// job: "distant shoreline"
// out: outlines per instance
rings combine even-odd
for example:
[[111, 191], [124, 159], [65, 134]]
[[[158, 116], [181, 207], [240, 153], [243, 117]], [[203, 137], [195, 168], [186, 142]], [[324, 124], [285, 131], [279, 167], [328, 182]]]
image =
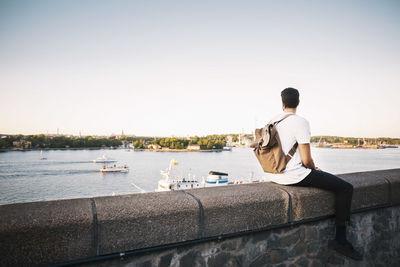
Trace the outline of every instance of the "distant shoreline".
[[158, 152], [216, 152], [227, 151], [229, 150], [219, 149], [214, 149], [200, 150], [182, 149], [133, 149], [136, 151], [141, 151]]
[[195, 150], [185, 149], [157, 149], [159, 150], [151, 149], [138, 149], [128, 148], [124, 148], [96, 147], [83, 147], [81, 148], [42, 148], [20, 149], [0, 149], [0, 152], [10, 152], [14, 151], [18, 152], [39, 151], [44, 150], [42, 151], [59, 150], [111, 150], [128, 150], [139, 151], [160, 152], [216, 152], [227, 151], [229, 150], [219, 149]]
[[0, 149], [0, 152], [10, 152], [14, 151], [18, 152], [37, 151], [41, 151], [41, 150], [45, 151], [56, 150], [99, 150], [103, 149], [112, 150], [121, 149], [119, 148], [101, 147], [84, 147], [80, 148], [39, 148], [21, 149], [14, 149], [10, 148], [4, 149]]

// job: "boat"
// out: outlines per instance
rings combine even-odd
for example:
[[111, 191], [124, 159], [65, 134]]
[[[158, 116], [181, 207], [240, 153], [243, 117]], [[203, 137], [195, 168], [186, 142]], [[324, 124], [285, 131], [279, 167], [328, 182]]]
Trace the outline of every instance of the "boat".
[[103, 168], [100, 169], [100, 172], [105, 173], [111, 172], [115, 172], [124, 173], [129, 172], [129, 169], [127, 165], [125, 164], [122, 166], [116, 166], [115, 164], [112, 166], [106, 166], [105, 162]]
[[43, 157], [43, 152], [41, 149], [40, 153], [40, 157], [41, 155], [40, 160], [47, 160], [47, 158], [45, 157]]
[[109, 158], [104, 154], [102, 157], [99, 157], [93, 160], [94, 163], [108, 163], [117, 162], [117, 160]]
[[171, 160], [169, 166], [166, 170], [160, 170], [163, 178], [159, 180], [157, 189], [155, 189], [156, 192], [182, 190], [200, 188], [232, 185], [256, 183], [270, 181], [264, 178], [257, 180], [254, 179], [254, 173], [252, 172], [249, 178], [230, 181], [229, 182], [228, 173], [214, 171], [210, 171], [205, 180], [203, 177], [201, 182], [197, 180], [194, 176], [188, 175], [188, 178], [183, 178], [176, 175], [176, 165], [178, 165], [178, 162], [174, 160]]
[[210, 171], [205, 181], [205, 186], [223, 186], [228, 185], [228, 173], [219, 172], [215, 171]]
[[195, 177], [190, 175], [189, 174], [187, 178], [177, 176], [176, 173], [176, 167], [174, 166], [178, 165], [178, 162], [174, 160], [171, 160], [169, 166], [166, 170], [161, 170], [161, 175], [164, 177], [158, 181], [158, 189], [157, 187], [156, 192], [168, 191], [181, 190], [187, 189], [200, 188], [204, 187], [204, 184], [198, 181]]

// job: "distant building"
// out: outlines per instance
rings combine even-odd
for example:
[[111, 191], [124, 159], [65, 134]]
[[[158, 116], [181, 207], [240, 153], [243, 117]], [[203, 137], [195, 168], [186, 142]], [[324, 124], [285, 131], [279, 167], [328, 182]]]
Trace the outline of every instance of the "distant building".
[[187, 148], [189, 150], [200, 150], [200, 145], [196, 144], [189, 144]]
[[13, 147], [16, 149], [27, 149], [31, 148], [31, 144], [32, 145], [30, 141], [22, 140], [18, 141], [14, 141], [13, 143]]
[[229, 147], [233, 146], [233, 137], [229, 135], [229, 136], [226, 137], [226, 145]]
[[250, 144], [253, 142], [252, 137], [244, 136], [243, 136], [241, 141], [244, 146], [246, 147], [250, 147]]
[[156, 150], [161, 149], [161, 146], [157, 144], [150, 144], [146, 147], [149, 149], [153, 149]]

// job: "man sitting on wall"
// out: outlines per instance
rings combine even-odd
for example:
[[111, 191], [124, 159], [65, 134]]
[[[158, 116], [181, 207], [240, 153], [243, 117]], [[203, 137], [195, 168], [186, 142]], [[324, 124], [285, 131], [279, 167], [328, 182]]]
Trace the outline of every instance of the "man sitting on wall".
[[336, 176], [318, 169], [315, 165], [311, 156], [310, 141], [310, 130], [309, 121], [295, 114], [299, 103], [299, 93], [297, 89], [291, 88], [286, 88], [281, 92], [283, 113], [270, 120], [273, 122], [278, 121], [287, 116], [289, 116], [277, 124], [275, 126], [279, 136], [283, 152], [286, 156], [297, 141], [298, 145], [295, 153], [287, 163], [286, 167], [281, 173], [273, 174], [269, 174], [270, 179], [276, 183], [284, 185], [310, 187], [315, 187], [331, 191], [335, 194], [336, 224], [336, 239], [329, 241], [329, 248], [358, 261], [362, 259], [362, 255], [356, 251], [346, 237], [346, 226], [350, 219], [353, 188], [351, 184]]

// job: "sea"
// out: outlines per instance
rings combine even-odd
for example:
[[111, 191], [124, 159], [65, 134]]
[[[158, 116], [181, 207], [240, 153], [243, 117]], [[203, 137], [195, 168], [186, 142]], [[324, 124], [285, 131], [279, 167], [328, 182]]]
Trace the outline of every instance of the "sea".
[[[45, 150], [41, 156], [40, 151], [10, 151], [0, 153], [0, 205], [16, 203], [102, 196], [107, 196], [138, 193], [145, 191], [154, 192], [161, 177], [160, 170], [164, 170], [168, 167], [171, 160], [177, 161], [176, 171], [181, 177], [193, 176], [200, 180], [208, 175], [209, 171], [217, 171], [229, 173], [229, 180], [261, 179], [265, 176], [251, 148], [233, 148], [232, 151], [208, 152], [163, 152], [137, 151], [124, 149], [74, 150]], [[336, 174], [396, 168], [400, 168], [400, 148], [372, 149], [336, 149], [312, 147], [312, 154], [317, 167], [325, 171]], [[98, 170], [104, 165], [92, 161], [104, 155], [117, 160], [116, 165], [128, 164], [129, 173], [102, 173]]]

